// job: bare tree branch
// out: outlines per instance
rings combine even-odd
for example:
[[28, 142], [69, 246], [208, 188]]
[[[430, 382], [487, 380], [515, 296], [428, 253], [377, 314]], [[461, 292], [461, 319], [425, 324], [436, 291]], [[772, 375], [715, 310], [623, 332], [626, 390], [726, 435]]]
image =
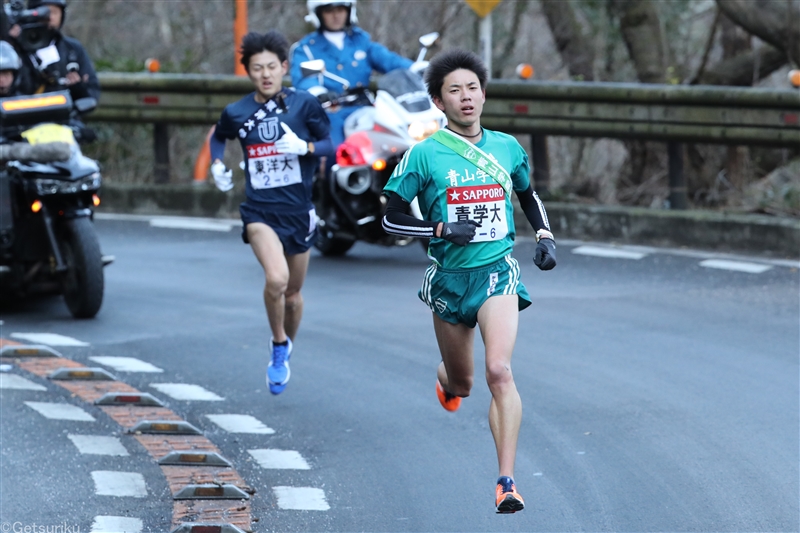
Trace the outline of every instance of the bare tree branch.
[[720, 62], [707, 69], [697, 81], [699, 84], [717, 85], [750, 86], [753, 81], [753, 74], [757, 64], [757, 75], [760, 80], [767, 76], [787, 63], [788, 59], [785, 52], [768, 45], [764, 45], [756, 50], [752, 50], [740, 55]]
[[763, 0], [756, 2], [749, 0], [716, 0], [718, 6], [732, 21], [760, 39], [785, 52], [788, 57], [796, 64], [800, 64], [800, 25], [796, 23], [800, 18], [798, 14], [800, 10], [800, 0]]

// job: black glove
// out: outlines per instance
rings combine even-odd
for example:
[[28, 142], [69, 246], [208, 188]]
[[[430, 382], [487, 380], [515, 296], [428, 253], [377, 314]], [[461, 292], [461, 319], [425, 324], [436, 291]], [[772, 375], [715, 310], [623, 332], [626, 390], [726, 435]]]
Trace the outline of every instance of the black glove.
[[460, 246], [464, 246], [472, 240], [475, 234], [477, 227], [480, 227], [480, 224], [473, 220], [468, 220], [449, 223], [444, 221], [440, 238], [444, 239]]
[[534, 263], [539, 269], [544, 271], [553, 269], [556, 265], [556, 245], [553, 239], [545, 238], [541, 238], [538, 243], [535, 252], [533, 260]]

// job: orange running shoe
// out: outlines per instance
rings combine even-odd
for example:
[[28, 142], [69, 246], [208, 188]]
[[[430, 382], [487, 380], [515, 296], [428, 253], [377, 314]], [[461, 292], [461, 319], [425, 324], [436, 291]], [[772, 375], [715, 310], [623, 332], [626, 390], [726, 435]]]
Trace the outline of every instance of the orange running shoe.
[[453, 395], [445, 391], [442, 387], [440, 383], [437, 378], [436, 384], [436, 388], [437, 396], [443, 408], [448, 411], [453, 412], [457, 410], [460, 406], [461, 402], [461, 398]]
[[516, 488], [513, 479], [507, 476], [501, 476], [498, 480], [496, 488], [496, 512], [503, 514], [515, 513], [524, 509], [524, 501], [521, 495], [516, 492]]

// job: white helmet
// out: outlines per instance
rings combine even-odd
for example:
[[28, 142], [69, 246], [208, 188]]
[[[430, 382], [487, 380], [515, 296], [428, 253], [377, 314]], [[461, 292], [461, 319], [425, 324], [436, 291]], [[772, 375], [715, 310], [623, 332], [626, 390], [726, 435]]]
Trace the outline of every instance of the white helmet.
[[22, 65], [21, 60], [11, 44], [5, 41], [0, 41], [0, 71], [10, 70], [15, 71], [19, 70]]
[[356, 0], [337, 1], [327, 0], [307, 0], [307, 6], [309, 13], [305, 17], [305, 21], [314, 25], [315, 28], [320, 28], [321, 22], [317, 10], [320, 8], [327, 6], [342, 6], [350, 8], [349, 25], [357, 24], [356, 5]]

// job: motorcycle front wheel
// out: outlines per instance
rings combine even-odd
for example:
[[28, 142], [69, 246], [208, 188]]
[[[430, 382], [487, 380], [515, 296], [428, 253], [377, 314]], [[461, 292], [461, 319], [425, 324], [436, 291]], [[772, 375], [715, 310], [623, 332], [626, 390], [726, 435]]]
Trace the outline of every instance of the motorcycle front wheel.
[[104, 288], [104, 279], [102, 257], [100, 247], [93, 224], [90, 219], [83, 217], [67, 220], [61, 248], [68, 270], [63, 274], [62, 283], [64, 300], [71, 314], [76, 318], [92, 318], [97, 314], [102, 304]]

